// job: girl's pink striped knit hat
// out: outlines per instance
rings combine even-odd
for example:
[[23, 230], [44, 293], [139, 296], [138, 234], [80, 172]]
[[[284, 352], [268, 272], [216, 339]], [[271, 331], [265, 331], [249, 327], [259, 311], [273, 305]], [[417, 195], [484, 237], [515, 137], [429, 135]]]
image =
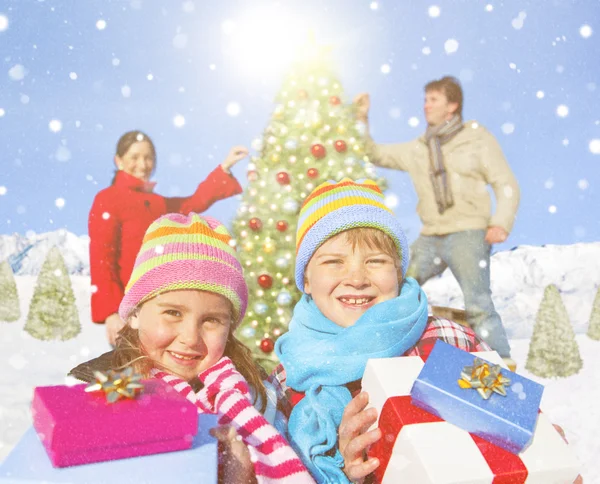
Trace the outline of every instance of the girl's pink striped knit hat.
[[226, 297], [232, 304], [234, 311], [234, 330], [244, 316], [248, 300], [248, 290], [241, 265], [236, 256], [235, 248], [231, 243], [232, 237], [222, 223], [215, 219], [195, 213], [186, 216], [181, 214], [167, 214], [154, 221], [146, 232], [122, 301], [119, 308], [119, 316], [126, 321], [134, 309], [142, 303], [164, 292], [185, 289], [196, 289], [212, 292]]

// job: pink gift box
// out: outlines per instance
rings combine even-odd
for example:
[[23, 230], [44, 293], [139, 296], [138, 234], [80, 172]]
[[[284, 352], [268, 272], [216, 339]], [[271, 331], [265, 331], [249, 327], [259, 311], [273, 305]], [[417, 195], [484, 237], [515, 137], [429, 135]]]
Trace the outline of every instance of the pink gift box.
[[84, 389], [88, 385], [35, 387], [32, 404], [33, 424], [45, 448], [54, 467], [64, 467], [180, 450], [189, 449], [198, 427], [198, 415], [196, 406], [161, 380], [148, 380], [144, 382], [144, 392], [135, 399], [124, 399], [114, 403], [108, 403], [103, 392], [86, 393]]

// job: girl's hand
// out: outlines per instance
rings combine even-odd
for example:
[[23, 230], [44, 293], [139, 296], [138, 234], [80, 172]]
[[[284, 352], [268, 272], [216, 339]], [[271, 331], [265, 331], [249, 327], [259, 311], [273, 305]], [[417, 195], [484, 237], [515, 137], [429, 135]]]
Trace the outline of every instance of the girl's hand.
[[210, 434], [219, 441], [219, 459], [222, 466], [222, 483], [243, 484], [257, 484], [254, 468], [250, 458], [250, 454], [247, 447], [237, 433], [234, 427], [230, 426], [220, 426], [210, 430]]
[[114, 347], [116, 343], [116, 339], [119, 331], [127, 324], [123, 321], [117, 313], [114, 313], [106, 318], [105, 323], [107, 337], [110, 344]]
[[379, 465], [379, 460], [375, 458], [365, 459], [367, 449], [381, 438], [381, 431], [377, 428], [367, 432], [368, 428], [377, 421], [378, 416], [375, 408], [365, 409], [369, 401], [367, 392], [362, 392], [349, 403], [345, 409], [339, 429], [339, 448], [344, 460], [344, 471], [351, 482], [361, 482], [363, 478], [372, 473]]
[[233, 146], [230, 150], [227, 156], [221, 165], [221, 166], [226, 173], [230, 173], [230, 169], [237, 163], [248, 155], [250, 151], [246, 147], [242, 146]]
[[356, 115], [358, 120], [365, 121], [367, 120], [370, 107], [370, 97], [368, 93], [360, 93], [355, 97], [353, 101], [357, 106], [357, 111]]

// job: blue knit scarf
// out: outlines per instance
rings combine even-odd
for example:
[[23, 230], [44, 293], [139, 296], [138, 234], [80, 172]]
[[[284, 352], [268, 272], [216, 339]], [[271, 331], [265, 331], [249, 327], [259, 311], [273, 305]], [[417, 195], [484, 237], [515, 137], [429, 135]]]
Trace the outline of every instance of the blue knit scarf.
[[415, 279], [407, 278], [398, 297], [375, 305], [367, 310], [352, 327], [345, 328], [337, 325], [323, 315], [310, 297], [304, 295], [295, 308], [289, 331], [278, 339], [275, 347], [276, 353], [285, 368], [287, 386], [299, 392], [305, 392], [305, 397], [293, 408], [289, 422], [290, 441], [318, 483], [349, 483], [342, 469], [344, 464], [338, 445], [338, 430], [344, 410], [352, 398], [346, 384], [361, 379], [368, 359], [401, 356], [418, 342], [427, 324], [427, 298]]

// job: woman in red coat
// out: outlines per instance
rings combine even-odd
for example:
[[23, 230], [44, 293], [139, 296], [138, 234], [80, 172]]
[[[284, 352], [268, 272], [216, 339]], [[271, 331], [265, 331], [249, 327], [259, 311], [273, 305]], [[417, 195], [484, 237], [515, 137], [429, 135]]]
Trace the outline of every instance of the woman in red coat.
[[137, 253], [140, 247], [146, 230], [154, 220], [167, 213], [203, 212], [217, 201], [241, 193], [241, 186], [231, 173], [230, 168], [247, 155], [248, 151], [245, 147], [237, 146], [232, 148], [224, 161], [199, 184], [194, 194], [188, 197], [164, 197], [153, 192], [154, 183], [148, 181], [156, 166], [156, 152], [152, 140], [141, 131], [132, 131], [123, 135], [118, 142], [114, 160], [118, 169], [111, 186], [102, 190], [96, 195], [90, 212], [88, 225], [90, 241], [90, 266], [92, 290], [91, 303], [92, 320], [96, 323], [105, 323], [108, 340], [113, 346], [117, 334], [124, 324], [117, 314], [124, 290], [132, 271]]

